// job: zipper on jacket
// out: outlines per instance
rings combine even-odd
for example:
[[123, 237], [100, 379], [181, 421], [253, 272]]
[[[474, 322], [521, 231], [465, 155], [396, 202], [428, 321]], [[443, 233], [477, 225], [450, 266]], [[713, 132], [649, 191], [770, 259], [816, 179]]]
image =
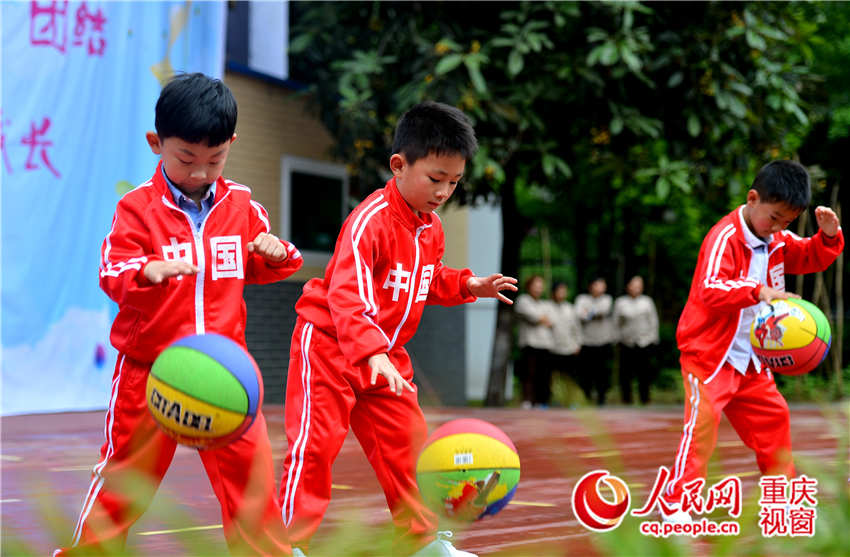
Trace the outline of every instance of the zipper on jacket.
[[420, 253], [419, 238], [422, 232], [426, 229], [431, 227], [430, 223], [429, 225], [423, 225], [417, 228], [414, 240], [415, 254], [414, 266], [411, 275], [411, 284], [408, 293], [408, 299], [405, 312], [395, 331], [390, 343], [390, 350], [394, 347], [401, 329], [405, 323], [409, 314], [412, 305], [412, 301], [418, 290], [418, 284], [416, 280], [419, 268]]

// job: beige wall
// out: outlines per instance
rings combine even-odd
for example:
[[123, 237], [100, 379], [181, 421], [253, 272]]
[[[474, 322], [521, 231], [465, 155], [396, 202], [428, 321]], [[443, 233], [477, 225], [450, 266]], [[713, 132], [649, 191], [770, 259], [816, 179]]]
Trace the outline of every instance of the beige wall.
[[[333, 140], [319, 120], [307, 111], [305, 99], [297, 93], [281, 86], [252, 77], [232, 72], [226, 72], [224, 81], [232, 91], [238, 104], [237, 141], [233, 144], [224, 174], [228, 178], [252, 188], [252, 197], [262, 203], [269, 213], [272, 232], [279, 235], [280, 230], [281, 156], [292, 155], [325, 161], [332, 160], [328, 154]], [[322, 274], [323, 268], [304, 268], [291, 278], [301, 280]]]
[[[269, 213], [272, 232], [279, 235], [280, 229], [281, 159], [284, 154], [332, 162], [329, 152], [334, 140], [318, 119], [307, 110], [305, 98], [287, 88], [252, 77], [227, 71], [224, 81], [232, 91], [238, 104], [237, 141], [233, 144], [224, 173], [226, 177], [252, 188], [252, 197], [262, 203]], [[445, 265], [458, 268], [467, 266], [468, 214], [465, 208], [449, 207], [440, 211], [446, 238]], [[305, 266], [291, 279], [303, 280], [324, 274], [324, 266]]]
[[468, 208], [452, 205], [442, 208], [439, 213], [443, 226], [445, 238], [445, 251], [443, 262], [446, 266], [457, 268], [464, 268], [468, 266]]

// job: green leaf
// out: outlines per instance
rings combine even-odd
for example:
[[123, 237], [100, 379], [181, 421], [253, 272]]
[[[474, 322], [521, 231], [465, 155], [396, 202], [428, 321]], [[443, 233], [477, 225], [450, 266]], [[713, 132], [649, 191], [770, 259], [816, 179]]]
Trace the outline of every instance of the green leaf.
[[516, 44], [516, 38], [512, 37], [511, 38], [501, 37], [497, 37], [491, 41], [491, 45], [498, 47], [509, 47], [513, 48]]
[[517, 49], [512, 50], [508, 57], [508, 74], [511, 76], [515, 76], [519, 74], [522, 70], [524, 65], [524, 60], [522, 55]]
[[688, 118], [687, 123], [688, 132], [692, 137], [696, 137], [700, 134], [701, 128], [699, 118], [695, 114], [691, 114]]
[[463, 61], [464, 57], [460, 54], [449, 54], [440, 59], [440, 60], [436, 65], [434, 71], [435, 75], [443, 75], [457, 68]]
[[632, 10], [626, 9], [623, 15], [623, 29], [629, 29], [632, 27], [634, 18]]
[[295, 36], [291, 39], [288, 46], [288, 52], [291, 54], [299, 54], [305, 51], [313, 41], [314, 38], [312, 34], [306, 33]]
[[450, 38], [444, 37], [438, 41], [437, 45], [449, 48], [452, 52], [457, 52], [462, 50], [461, 46], [456, 42]]
[[668, 80], [667, 87], [669, 88], [673, 88], [679, 85], [683, 80], [683, 72], [678, 71], [673, 73]]
[[738, 118], [744, 118], [747, 113], [747, 108], [745, 104], [736, 96], [731, 95], [728, 97], [729, 107], [730, 111]]
[[466, 57], [464, 62], [468, 70], [469, 76], [474, 88], [475, 88], [478, 93], [485, 93], [487, 90], [487, 86], [480, 69], [479, 64], [477, 59], [473, 57]]
[[610, 131], [612, 135], [618, 135], [623, 130], [624, 124], [622, 117], [616, 116], [611, 120], [610, 127]]
[[640, 70], [642, 66], [640, 59], [633, 53], [633, 51], [627, 48], [622, 48], [620, 51], [620, 55], [624, 61], [632, 71], [636, 72]]
[[619, 54], [615, 43], [611, 41], [607, 41], [599, 47], [600, 51], [599, 59], [602, 64], [609, 66], [615, 64], [619, 58]]
[[746, 30], [746, 38], [748, 45], [752, 48], [763, 51], [767, 48], [766, 42], [763, 37], [751, 30]]
[[662, 176], [656, 182], [656, 195], [663, 200], [666, 199], [669, 194], [670, 190], [670, 183], [667, 178]]
[[782, 104], [780, 96], [776, 94], [769, 94], [766, 98], [766, 103], [771, 109], [775, 110], [779, 110]]

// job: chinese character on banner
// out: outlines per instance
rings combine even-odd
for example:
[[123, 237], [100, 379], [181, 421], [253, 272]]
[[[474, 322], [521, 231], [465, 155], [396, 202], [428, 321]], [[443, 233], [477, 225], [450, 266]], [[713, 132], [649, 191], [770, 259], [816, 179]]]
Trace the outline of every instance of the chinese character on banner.
[[2, 152], [2, 157], [5, 168], [9, 174], [13, 173], [12, 167], [8, 155], [6, 148], [6, 138], [4, 128], [4, 123], [8, 123], [8, 121], [4, 121], [2, 117], [2, 110], [0, 110], [0, 152]]
[[89, 55], [102, 56], [106, 46], [106, 41], [102, 36], [104, 29], [104, 25], [107, 21], [99, 7], [95, 13], [90, 12], [84, 0], [76, 10], [76, 22], [74, 28], [74, 35], [73, 46], [79, 46], [83, 44], [86, 37], [87, 24], [90, 24], [91, 30], [88, 37], [87, 46]]
[[40, 167], [32, 160], [37, 150], [40, 150], [40, 157], [44, 164], [55, 177], [60, 177], [60, 173], [55, 169], [48, 157], [46, 148], [52, 145], [52, 141], [39, 138], [45, 135], [50, 125], [50, 119], [45, 117], [40, 128], [36, 127], [35, 122], [31, 123], [31, 133], [27, 136], [21, 139], [21, 143], [30, 147], [30, 149], [25, 166], [26, 170], [35, 170]]
[[32, 0], [30, 12], [30, 44], [40, 46], [51, 46], [64, 53], [66, 48], [67, 34], [67, 14], [68, 4], [67, 0], [60, 1], [40, 2]]

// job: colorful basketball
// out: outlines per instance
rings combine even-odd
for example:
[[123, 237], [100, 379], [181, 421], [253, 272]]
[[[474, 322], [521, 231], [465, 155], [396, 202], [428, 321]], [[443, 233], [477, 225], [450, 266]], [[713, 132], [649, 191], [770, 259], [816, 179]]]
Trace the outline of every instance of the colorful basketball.
[[831, 343], [831, 331], [829, 323], [822, 311], [812, 303], [800, 299], [774, 300], [761, 309], [751, 325], [750, 338], [754, 352], [764, 366], [775, 372], [788, 375], [800, 375], [810, 372], [824, 360]]
[[148, 408], [162, 430], [177, 442], [193, 447], [207, 449], [221, 447], [240, 437], [252, 424], [261, 405], [263, 395], [261, 375], [253, 358], [238, 344], [229, 338], [216, 334], [186, 336], [167, 347], [156, 359], [149, 374], [146, 387]]
[[505, 433], [497, 427], [482, 420], [468, 418], [453, 420], [442, 425], [429, 436], [417, 462], [417, 482], [425, 503], [438, 514], [459, 521], [473, 521], [499, 512], [514, 496], [520, 476], [520, 460], [514, 445]]

